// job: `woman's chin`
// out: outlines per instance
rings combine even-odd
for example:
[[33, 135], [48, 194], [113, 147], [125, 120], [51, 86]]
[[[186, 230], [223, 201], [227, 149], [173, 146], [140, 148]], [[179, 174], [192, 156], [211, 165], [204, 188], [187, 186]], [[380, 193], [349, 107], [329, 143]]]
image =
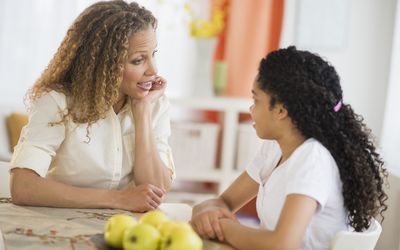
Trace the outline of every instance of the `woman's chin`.
[[142, 90], [143, 91], [136, 92], [131, 95], [130, 94], [131, 98], [139, 100], [144, 98], [148, 96], [149, 92], [150, 91], [146, 91]]

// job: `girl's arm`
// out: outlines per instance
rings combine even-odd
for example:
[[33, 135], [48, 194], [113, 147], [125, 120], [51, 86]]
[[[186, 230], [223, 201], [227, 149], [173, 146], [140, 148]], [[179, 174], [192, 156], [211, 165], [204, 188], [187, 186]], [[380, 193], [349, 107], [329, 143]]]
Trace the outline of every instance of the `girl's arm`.
[[29, 169], [23, 168], [14, 168], [11, 172], [11, 177], [10, 188], [13, 203], [19, 205], [46, 206], [53, 207], [78, 208], [114, 208], [128, 210], [138, 212], [143, 212], [157, 208], [161, 202], [161, 198], [165, 194], [163, 190], [155, 186], [148, 184], [122, 190], [114, 190], [76, 187], [59, 182], [40, 177], [37, 173]]
[[309, 224], [313, 215], [316, 211], [317, 207], [317, 202], [313, 199], [307, 196], [298, 194], [290, 194], [287, 197], [275, 230], [271, 231], [251, 228], [244, 226], [233, 220], [224, 218], [219, 221], [224, 235], [227, 242], [236, 248], [242, 250], [247, 249], [251, 250], [264, 249], [299, 249], [307, 227]]
[[236, 220], [233, 214], [235, 212], [241, 207], [256, 196], [259, 184], [256, 182], [244, 171], [227, 189], [221, 196], [215, 199], [207, 200], [193, 207], [191, 223], [195, 231], [202, 237], [215, 238], [217, 237], [220, 241], [224, 240], [224, 235], [221, 228], [219, 220], [221, 218], [228, 218]]

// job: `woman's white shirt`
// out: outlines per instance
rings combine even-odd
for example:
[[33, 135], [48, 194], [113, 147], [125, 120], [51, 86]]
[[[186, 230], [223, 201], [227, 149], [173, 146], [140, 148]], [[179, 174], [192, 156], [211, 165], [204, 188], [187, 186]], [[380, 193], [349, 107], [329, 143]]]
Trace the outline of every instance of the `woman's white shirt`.
[[[32, 107], [30, 112], [29, 123], [23, 128], [19, 142], [15, 148], [10, 169], [18, 167], [31, 169], [41, 176], [75, 186], [84, 187], [115, 189], [121, 188], [132, 181], [132, 171], [134, 166], [135, 134], [134, 122], [130, 106], [130, 100], [117, 115], [111, 108], [104, 118], [92, 124], [89, 130], [89, 140], [87, 136], [87, 124], [77, 124], [69, 120], [64, 123], [51, 125], [48, 123], [60, 121], [62, 116], [66, 111], [67, 103], [65, 95], [56, 91], [52, 91], [39, 98]], [[163, 162], [172, 172], [174, 178], [175, 170], [171, 150], [167, 140], [170, 135], [169, 100], [163, 95], [159, 100], [152, 105], [152, 127], [160, 157]]]
[[317, 201], [318, 205], [317, 211], [313, 216], [304, 236], [301, 249], [328, 249], [330, 241], [337, 232], [343, 230], [347, 230], [346, 218], [347, 214], [344, 205], [342, 191], [342, 184], [337, 165], [331, 154], [321, 143], [312, 138], [307, 140], [295, 150], [287, 160], [277, 167], [276, 167], [281, 157], [281, 150], [277, 141], [266, 140], [253, 160], [247, 167], [247, 172], [251, 178], [260, 184], [256, 205], [258, 214], [262, 227], [270, 230], [274, 230], [276, 226], [286, 198], [290, 194], [300, 194], [308, 196]]

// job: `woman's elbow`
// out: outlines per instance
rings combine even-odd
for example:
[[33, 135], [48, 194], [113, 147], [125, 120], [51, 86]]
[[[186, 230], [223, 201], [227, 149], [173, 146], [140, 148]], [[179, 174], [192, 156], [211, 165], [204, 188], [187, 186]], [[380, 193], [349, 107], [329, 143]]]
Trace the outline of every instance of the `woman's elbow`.
[[21, 169], [15, 169], [11, 171], [10, 180], [10, 191], [12, 203], [16, 205], [29, 205], [28, 199], [30, 195], [29, 193], [29, 189], [32, 189], [31, 185], [29, 184], [31, 179], [32, 175], [29, 170]]
[[172, 186], [172, 179], [167, 179], [169, 180], [165, 180], [163, 183], [162, 188], [167, 192], [169, 192], [171, 190]]
[[11, 200], [13, 204], [18, 205], [25, 205], [24, 193], [19, 186], [18, 181], [13, 180], [11, 184], [10, 183], [10, 188]]

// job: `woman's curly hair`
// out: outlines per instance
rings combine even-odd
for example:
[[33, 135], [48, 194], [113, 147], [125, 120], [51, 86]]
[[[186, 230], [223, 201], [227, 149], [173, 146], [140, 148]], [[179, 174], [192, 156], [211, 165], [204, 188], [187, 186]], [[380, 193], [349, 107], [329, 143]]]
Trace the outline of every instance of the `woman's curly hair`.
[[71, 26], [57, 51], [47, 67], [31, 89], [27, 93], [27, 99], [33, 102], [45, 93], [54, 90], [64, 93], [67, 97], [67, 111], [62, 118], [64, 122], [68, 115], [74, 122], [91, 124], [104, 117], [106, 113], [117, 101], [123, 76], [124, 65], [128, 57], [129, 40], [132, 35], [139, 31], [145, 30], [150, 27], [156, 29], [157, 21], [151, 12], [140, 6], [136, 2], [128, 3], [121, 0], [105, 1], [95, 3], [84, 10]]
[[271, 96], [271, 108], [277, 103], [282, 103], [287, 110], [290, 117], [301, 133], [307, 138], [314, 138], [320, 142], [330, 151], [338, 166], [342, 183], [342, 189], [344, 200], [344, 204], [348, 211], [349, 224], [357, 231], [363, 231], [369, 227], [371, 218], [383, 213], [387, 208], [385, 202], [388, 198], [384, 191], [384, 182], [388, 175], [382, 159], [376, 151], [370, 130], [365, 125], [361, 116], [355, 113], [349, 104], [343, 104], [337, 112], [333, 108], [343, 100], [339, 77], [334, 68], [319, 56], [306, 51], [301, 51], [292, 46], [285, 49], [280, 49], [269, 54], [260, 63], [257, 80], [260, 88]]

